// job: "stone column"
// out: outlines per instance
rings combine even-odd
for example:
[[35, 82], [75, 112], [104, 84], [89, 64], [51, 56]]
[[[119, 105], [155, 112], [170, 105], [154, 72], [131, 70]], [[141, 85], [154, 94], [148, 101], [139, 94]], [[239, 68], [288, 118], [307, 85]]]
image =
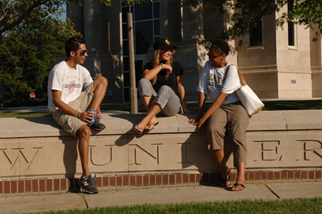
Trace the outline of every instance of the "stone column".
[[[204, 38], [204, 34], [203, 15], [203, 5], [199, 4], [196, 8], [184, 6], [183, 9], [183, 27], [182, 25], [183, 31], [183, 38], [184, 40], [193, 39], [202, 39]], [[187, 0], [183, 0], [183, 4], [185, 4]]]
[[[90, 72], [94, 80], [98, 76], [102, 75], [109, 80], [109, 84], [107, 92], [103, 102], [110, 103], [118, 103], [122, 102], [122, 96], [121, 83], [120, 79], [122, 70], [120, 66], [120, 39], [119, 18], [120, 6], [119, 2], [109, 7], [97, 0], [84, 0], [82, 8], [76, 4], [68, 5], [67, 8], [67, 15], [75, 25], [76, 31], [81, 32], [86, 41], [86, 46], [88, 50], [88, 56], [85, 61], [84, 65]], [[114, 43], [111, 46], [110, 43]]]
[[182, 17], [180, 1], [167, 0], [164, 0], [160, 1], [160, 37], [163, 38], [167, 38], [172, 42], [177, 42], [181, 41], [182, 37], [181, 32], [181, 23]]
[[[317, 98], [318, 98], [322, 97], [321, 81], [322, 79], [322, 39], [319, 40], [315, 42], [313, 40], [314, 37], [316, 32], [314, 29], [310, 29], [310, 60], [312, 76], [312, 97]], [[315, 29], [317, 29], [317, 26], [314, 26]]]
[[88, 51], [100, 51], [102, 48], [102, 25], [101, 14], [100, 7], [104, 5], [99, 1], [95, 0], [84, 0], [83, 2], [84, 16], [84, 36], [86, 40], [86, 44]]
[[[178, 48], [174, 58], [179, 61], [183, 68], [184, 73], [183, 80], [183, 84], [185, 88], [186, 96], [187, 101], [198, 101], [198, 92], [196, 91], [199, 79], [199, 74], [201, 70], [204, 65], [205, 59], [206, 54], [203, 45], [199, 45], [199, 41], [201, 41], [204, 37], [203, 13], [203, 9], [202, 5], [199, 5], [195, 8], [184, 6], [181, 9], [182, 18], [181, 29], [182, 38], [181, 42], [177, 44]], [[186, 2], [186, 0], [183, 0], [183, 6]]]
[[67, 3], [67, 17], [73, 22], [75, 26], [74, 29], [78, 32], [80, 32], [83, 36], [84, 34], [84, 23], [83, 8], [77, 4], [73, 4], [69, 5]]

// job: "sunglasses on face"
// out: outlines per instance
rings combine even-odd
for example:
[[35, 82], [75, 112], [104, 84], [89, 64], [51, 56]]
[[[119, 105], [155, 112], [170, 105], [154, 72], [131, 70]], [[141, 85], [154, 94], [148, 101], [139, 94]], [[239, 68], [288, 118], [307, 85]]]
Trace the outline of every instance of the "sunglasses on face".
[[[79, 55], [81, 56], [85, 55], [86, 52], [87, 54], [87, 50], [84, 50], [80, 52]], [[77, 52], [74, 53], [77, 55]]]
[[219, 56], [221, 56], [221, 54], [216, 56], [212, 55], [209, 53], [207, 53], [208, 56], [210, 60], [213, 60]]

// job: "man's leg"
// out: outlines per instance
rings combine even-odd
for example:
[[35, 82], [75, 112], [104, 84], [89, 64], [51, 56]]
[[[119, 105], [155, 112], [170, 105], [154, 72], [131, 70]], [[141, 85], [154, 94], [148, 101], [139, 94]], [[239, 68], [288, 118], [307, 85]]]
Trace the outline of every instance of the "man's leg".
[[90, 129], [87, 125], [83, 125], [77, 130], [77, 134], [79, 138], [79, 142], [78, 146], [81, 162], [83, 174], [79, 181], [80, 186], [84, 189], [83, 190], [89, 193], [93, 194], [98, 193], [98, 190], [96, 186], [96, 175], [94, 174], [90, 174], [88, 165], [89, 147]]
[[105, 96], [108, 83], [107, 79], [105, 77], [99, 76], [93, 83], [93, 88], [91, 92], [94, 94], [90, 105], [88, 109], [90, 109], [94, 110], [96, 119], [95, 120], [94, 122], [89, 125], [94, 129], [98, 131], [104, 130], [106, 126], [98, 121], [102, 118], [100, 107], [100, 105]]
[[99, 112], [100, 110], [100, 105], [103, 100], [105, 96], [108, 83], [108, 81], [105, 77], [101, 76], [97, 77], [93, 83], [93, 86], [92, 93], [94, 93], [94, 96], [91, 104], [89, 108], [89, 109], [93, 109], [95, 112]]
[[88, 162], [89, 146], [90, 130], [88, 126], [86, 125], [82, 125], [77, 131], [77, 136], [79, 137], [78, 148], [81, 162], [83, 173], [83, 175], [81, 176], [85, 177], [89, 176], [90, 172], [89, 171]]

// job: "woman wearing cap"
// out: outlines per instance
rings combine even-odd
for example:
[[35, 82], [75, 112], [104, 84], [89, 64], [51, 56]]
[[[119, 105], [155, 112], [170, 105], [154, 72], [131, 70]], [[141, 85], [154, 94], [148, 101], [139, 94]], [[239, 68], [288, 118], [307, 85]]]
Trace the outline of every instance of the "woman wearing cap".
[[182, 82], [183, 70], [179, 62], [173, 60], [173, 55], [175, 52], [176, 46], [172, 45], [168, 40], [161, 38], [154, 43], [154, 53], [150, 63], [147, 63], [144, 67], [143, 78], [139, 81], [138, 86], [139, 94], [142, 101], [148, 112], [142, 121], [138, 124], [134, 126], [134, 130], [140, 134], [141, 134], [145, 131], [151, 131], [158, 123], [156, 115], [160, 112], [167, 116], [174, 116], [179, 110], [181, 105], [185, 113], [193, 113], [186, 109], [185, 92]]
[[[210, 146], [213, 151], [221, 171], [221, 186], [226, 187], [230, 186], [230, 170], [226, 163], [226, 155], [230, 155], [231, 151], [233, 152], [234, 161], [234, 165], [237, 169], [237, 178], [236, 183], [232, 186], [231, 190], [238, 191], [245, 189], [245, 171], [247, 155], [246, 142], [246, 130], [249, 122], [249, 118], [236, 93], [240, 87], [240, 83], [237, 68], [224, 60], [229, 53], [230, 48], [226, 41], [220, 40], [213, 41], [208, 54], [209, 58], [201, 72], [198, 88], [199, 95], [198, 108], [198, 113], [197, 118], [189, 120], [189, 124], [198, 125], [198, 132], [201, 132], [207, 128], [207, 134]], [[212, 95], [214, 102], [204, 115], [203, 110], [205, 98], [208, 93]], [[225, 143], [225, 154], [224, 151], [224, 136], [228, 132], [230, 141]]]

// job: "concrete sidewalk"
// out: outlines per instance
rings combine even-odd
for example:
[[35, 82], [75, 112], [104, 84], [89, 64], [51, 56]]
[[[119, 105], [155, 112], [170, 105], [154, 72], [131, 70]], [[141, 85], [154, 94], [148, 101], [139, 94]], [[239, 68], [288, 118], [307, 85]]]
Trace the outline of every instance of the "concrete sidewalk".
[[172, 203], [197, 202], [216, 201], [239, 200], [245, 199], [254, 200], [271, 200], [297, 198], [305, 198], [322, 197], [322, 182], [299, 182], [297, 183], [282, 183], [248, 184], [244, 190], [239, 192], [233, 192], [228, 189], [211, 186], [194, 186], [182, 187], [178, 186], [146, 189], [128, 189], [105, 191], [101, 191], [99, 194], [93, 195], [74, 193], [65, 193], [53, 195], [27, 195], [5, 196], [0, 197], [0, 213], [8, 213], [31, 212], [55, 210], [80, 209], [84, 209], [100, 207], [130, 205], [164, 203]]

